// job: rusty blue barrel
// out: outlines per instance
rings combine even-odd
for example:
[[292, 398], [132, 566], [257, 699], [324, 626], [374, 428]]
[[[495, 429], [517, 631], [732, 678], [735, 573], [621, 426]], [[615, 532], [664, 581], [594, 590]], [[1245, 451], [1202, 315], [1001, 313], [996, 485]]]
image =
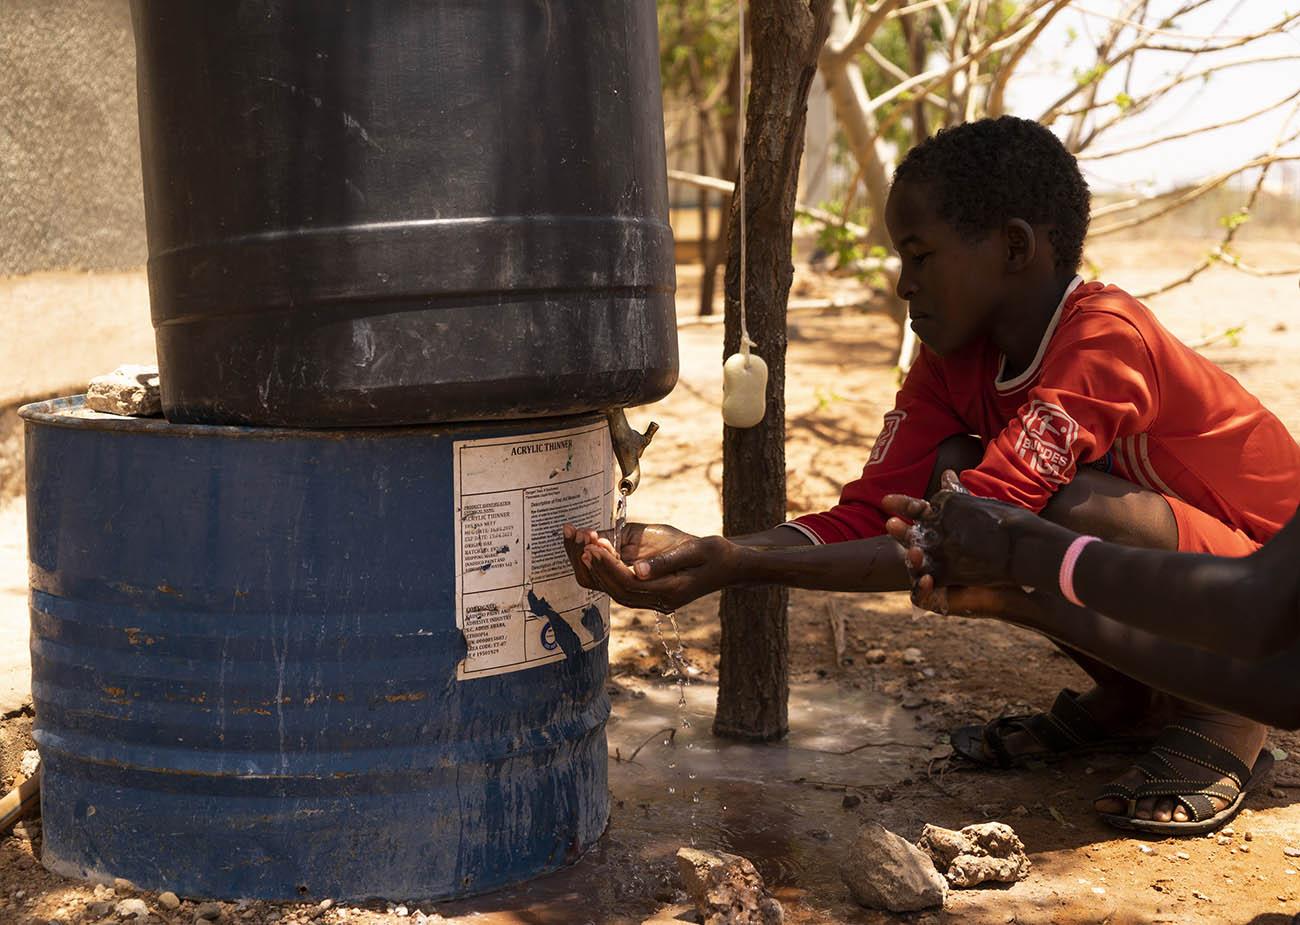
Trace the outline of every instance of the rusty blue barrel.
[[218, 898], [442, 898], [491, 890], [571, 863], [599, 838], [607, 824], [607, 599], [575, 585], [558, 535], [563, 520], [608, 527], [617, 503], [609, 431], [602, 417], [341, 432], [184, 425], [98, 415], [74, 397], [25, 407], [31, 572], [31, 644], [37, 740], [43, 763], [44, 864], [58, 873], [92, 879], [123, 877], [144, 888]]

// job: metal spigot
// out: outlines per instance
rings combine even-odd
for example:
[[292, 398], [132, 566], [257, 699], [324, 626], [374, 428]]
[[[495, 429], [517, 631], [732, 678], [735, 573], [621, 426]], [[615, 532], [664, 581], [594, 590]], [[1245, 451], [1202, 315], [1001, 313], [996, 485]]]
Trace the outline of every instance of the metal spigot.
[[619, 490], [622, 495], [627, 496], [634, 492], [639, 485], [640, 475], [639, 460], [645, 448], [649, 445], [659, 428], [658, 423], [650, 422], [644, 434], [637, 432], [628, 422], [624, 410], [620, 408], [606, 413], [610, 431], [613, 448], [622, 476], [619, 485]]

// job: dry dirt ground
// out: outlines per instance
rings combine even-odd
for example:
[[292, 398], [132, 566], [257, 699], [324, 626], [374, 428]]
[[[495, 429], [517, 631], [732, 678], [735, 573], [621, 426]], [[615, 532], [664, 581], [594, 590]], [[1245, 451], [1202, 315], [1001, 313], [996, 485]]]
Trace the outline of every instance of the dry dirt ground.
[[[706, 795], [706, 813], [731, 803], [768, 822], [767, 837], [719, 841], [747, 851], [778, 892], [790, 923], [963, 922], [1126, 922], [1285, 923], [1300, 911], [1300, 863], [1282, 850], [1300, 841], [1300, 736], [1275, 732], [1271, 743], [1295, 756], [1281, 762], [1271, 789], [1252, 798], [1228, 839], [1140, 840], [1121, 836], [1095, 820], [1089, 808], [1093, 790], [1125, 766], [1123, 757], [1100, 757], [1007, 774], [964, 771], [938, 760], [945, 731], [960, 723], [1048, 704], [1059, 688], [1084, 684], [1082, 675], [1038, 637], [990, 622], [915, 615], [902, 595], [793, 593], [790, 619], [792, 678], [801, 699], [831, 704], [830, 712], [796, 711], [792, 733], [807, 736], [855, 703], [874, 704], [908, 735], [889, 760], [840, 758], [835, 777], [770, 776], [755, 784], [719, 783]], [[676, 797], [637, 784], [635, 769], [617, 760], [610, 771], [616, 802], [609, 834], [580, 868], [504, 897], [391, 911], [387, 904], [327, 909], [305, 905], [222, 904], [224, 922], [396, 922], [436, 913], [456, 921], [539, 923], [681, 921], [670, 855], [691, 833], [670, 828], [685, 816]], [[797, 311], [791, 318], [788, 388], [789, 507], [793, 515], [832, 504], [842, 482], [858, 473], [896, 386], [893, 325], [882, 316], [848, 308]], [[953, 827], [994, 818], [1014, 825], [1035, 865], [1028, 881], [1007, 888], [953, 892], [944, 910], [899, 917], [857, 909], [834, 875], [835, 857], [860, 823], [871, 818], [913, 839], [925, 821]], [[720, 328], [690, 321], [696, 304], [692, 269], [680, 268], [682, 381], [668, 400], [630, 415], [636, 424], [655, 418], [663, 428], [643, 460], [643, 485], [632, 501], [632, 518], [665, 521], [699, 533], [717, 532], [720, 522]], [[1237, 376], [1300, 435], [1300, 297], [1294, 277], [1261, 280], [1217, 270], [1152, 304], [1167, 324], [1187, 341], [1203, 341], [1240, 326], [1240, 333], [1203, 348], [1205, 354]], [[92, 922], [105, 893], [49, 875], [38, 865], [39, 826], [0, 841], [0, 923]], [[615, 723], [633, 723], [644, 703], [674, 697], [652, 617], [615, 607], [610, 651]], [[1114, 242], [1091, 254], [1104, 279], [1138, 292], [1173, 278], [1206, 247], [1198, 242]], [[679, 612], [703, 730], [719, 647], [715, 599], [709, 597]], [[31, 716], [4, 720], [3, 772], [11, 774]], [[196, 904], [165, 911], [154, 894], [136, 894], [123, 885], [112, 899], [141, 895], [158, 922], [192, 922]], [[1300, 245], [1256, 244], [1250, 255], [1255, 262], [1300, 264]], [[820, 277], [800, 279], [795, 297], [811, 301], [841, 292], [845, 285]], [[832, 618], [846, 623], [845, 658], [837, 664], [829, 625]], [[911, 646], [922, 650], [920, 663], [904, 664], [900, 653]], [[881, 663], [865, 658], [874, 647], [887, 653]]]

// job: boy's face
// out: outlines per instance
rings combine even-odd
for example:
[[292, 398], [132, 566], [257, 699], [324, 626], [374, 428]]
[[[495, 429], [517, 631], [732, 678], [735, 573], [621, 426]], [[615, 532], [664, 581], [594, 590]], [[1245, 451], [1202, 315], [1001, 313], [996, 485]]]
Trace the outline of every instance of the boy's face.
[[1002, 272], [1003, 251], [998, 234], [992, 232], [976, 243], [966, 239], [952, 226], [939, 217], [930, 184], [903, 181], [895, 184], [886, 208], [886, 226], [902, 262], [897, 288], [898, 296], [908, 302], [911, 325], [920, 340], [940, 356], [947, 356], [987, 332], [997, 306], [1002, 300], [1004, 280]]

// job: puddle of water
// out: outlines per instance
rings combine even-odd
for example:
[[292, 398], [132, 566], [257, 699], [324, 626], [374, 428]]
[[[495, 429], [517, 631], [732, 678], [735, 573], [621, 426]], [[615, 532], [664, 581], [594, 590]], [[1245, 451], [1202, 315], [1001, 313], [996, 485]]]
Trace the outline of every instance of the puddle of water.
[[914, 730], [910, 717], [887, 698], [870, 691], [842, 690], [835, 684], [798, 685], [790, 693], [791, 739], [771, 744], [736, 743], [716, 739], [710, 734], [717, 687], [699, 682], [683, 686], [626, 682], [646, 696], [617, 698], [609, 727], [612, 809], [610, 826], [600, 843], [572, 868], [493, 895], [437, 907], [447, 919], [479, 923], [631, 923], [639, 925], [677, 901], [676, 850], [687, 845], [736, 853], [751, 859], [780, 900], [820, 906], [843, 892], [838, 876], [839, 856], [875, 802], [868, 801], [855, 813], [841, 807], [844, 788], [864, 789], [897, 783], [932, 743]]

